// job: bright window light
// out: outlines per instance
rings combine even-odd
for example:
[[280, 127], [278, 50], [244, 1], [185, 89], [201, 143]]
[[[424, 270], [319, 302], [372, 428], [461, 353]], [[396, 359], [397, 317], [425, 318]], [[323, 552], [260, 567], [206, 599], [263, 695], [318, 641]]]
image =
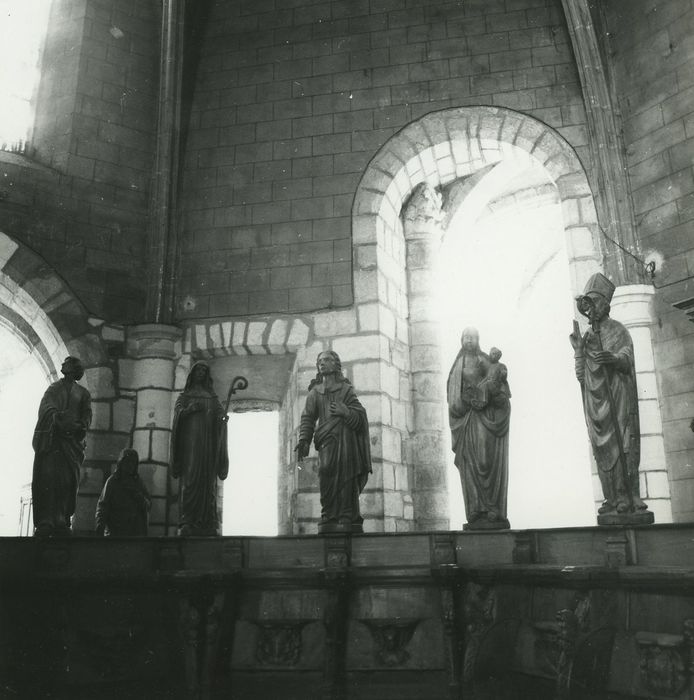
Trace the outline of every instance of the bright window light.
[[5, 150], [21, 150], [21, 145], [26, 143], [33, 120], [33, 108], [32, 101], [37, 87], [40, 74], [39, 65], [40, 53], [46, 29], [51, 0], [0, 0], [0, 97], [2, 108], [0, 112], [0, 147]]
[[[33, 459], [32, 439], [42, 395], [49, 385], [42, 367], [34, 355], [10, 332], [0, 325], [0, 346], [2, 350], [0, 361], [0, 450], [3, 464], [2, 487], [0, 491], [0, 536], [15, 536], [19, 534], [20, 502], [26, 486], [31, 483]], [[24, 534], [33, 534], [33, 522], [25, 523]]]
[[[572, 329], [573, 312], [569, 271], [560, 206], [556, 203], [532, 208], [514, 208], [474, 221], [454, 217], [448, 229], [440, 255], [438, 302], [434, 310], [441, 322], [444, 366], [444, 381], [460, 347], [460, 334], [467, 325], [479, 329], [481, 349], [487, 353], [492, 345], [501, 349], [509, 372], [509, 382], [512, 395], [509, 452], [508, 516], [513, 528], [576, 526], [595, 524], [589, 446], [582, 412], [580, 389], [574, 375], [574, 359], [568, 336]], [[459, 475], [451, 451], [448, 476], [452, 530], [460, 528], [465, 518]]]
[[228, 478], [224, 481], [223, 516], [222, 535], [241, 535], [276, 536], [278, 532], [278, 495], [279, 411], [250, 411], [230, 414], [228, 436], [230, 468]]

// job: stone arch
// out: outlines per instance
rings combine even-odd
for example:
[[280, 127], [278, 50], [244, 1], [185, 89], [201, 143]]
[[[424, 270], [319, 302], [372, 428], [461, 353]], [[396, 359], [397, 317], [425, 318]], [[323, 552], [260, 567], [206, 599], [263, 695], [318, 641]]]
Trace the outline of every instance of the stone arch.
[[[85, 367], [85, 373], [81, 383], [88, 388], [92, 396], [93, 419], [91, 431], [87, 441], [87, 457], [81, 475], [80, 496], [73, 525], [77, 531], [93, 529], [93, 503], [103, 483], [102, 470], [93, 468], [103, 454], [110, 458], [110, 414], [114, 391], [105, 340], [109, 333], [122, 339], [122, 329], [108, 327], [99, 319], [92, 318], [67, 284], [44, 259], [25, 245], [0, 231], [0, 325], [28, 350], [40, 367], [46, 385], [60, 378], [60, 366], [67, 355], [79, 356]], [[31, 411], [33, 420], [38, 403]], [[40, 394], [30, 400], [40, 400]], [[30, 448], [31, 440], [24, 440]]]
[[[550, 127], [531, 117], [508, 109], [481, 106], [450, 109], [430, 113], [402, 129], [382, 147], [369, 164], [359, 184], [352, 209], [353, 229], [355, 301], [359, 314], [368, 309], [377, 315], [383, 350], [380, 378], [381, 391], [385, 394], [389, 371], [397, 370], [401, 387], [397, 396], [390, 395], [389, 424], [382, 429], [399, 436], [404, 465], [393, 465], [396, 473], [394, 492], [389, 500], [384, 476], [384, 503], [406, 502], [409, 492], [414, 529], [439, 529], [448, 527], [442, 426], [445, 420], [439, 393], [442, 373], [441, 363], [435, 352], [437, 341], [426, 313], [424, 290], [430, 270], [432, 232], [448, 214], [433, 200], [444, 187], [462, 182], [460, 195], [464, 198], [478, 183], [495, 178], [495, 166], [509, 160], [539, 163], [556, 189], [562, 212], [572, 291], [579, 294], [589, 276], [602, 268], [603, 253], [595, 206], [586, 174], [573, 148]], [[412, 200], [423, 193], [424, 197], [411, 212]]]
[[[93, 319], [69, 286], [43, 258], [25, 245], [0, 231], [0, 322], [13, 332], [21, 342], [32, 344], [45, 369], [47, 378], [53, 381], [59, 378], [59, 368], [64, 357], [70, 354], [79, 356], [87, 368], [100, 366], [108, 362], [108, 355], [96, 329], [104, 323], [99, 319]], [[86, 373], [83, 382], [90, 388], [91, 377]]]
[[57, 380], [60, 360], [69, 354], [64, 341], [50, 315], [51, 310], [48, 289], [62, 290], [63, 285], [57, 276], [53, 279], [49, 279], [45, 286], [37, 285], [35, 270], [40, 269], [38, 265], [39, 259], [4, 233], [0, 233], [0, 323], [28, 348], [35, 348], [35, 352], [49, 380]]
[[[372, 301], [361, 273], [379, 270], [384, 276], [388, 274], [388, 258], [397, 252], [398, 244], [392, 241], [396, 233], [392, 222], [399, 220], [402, 207], [417, 186], [425, 182], [437, 188], [475, 173], [506, 158], [531, 157], [541, 165], [556, 186], [562, 209], [573, 289], [578, 293], [589, 276], [602, 267], [603, 250], [599, 234], [597, 214], [587, 176], [575, 151], [557, 132], [533, 117], [509, 109], [493, 107], [464, 107], [430, 113], [407, 126], [386, 143], [372, 159], [359, 184], [353, 206], [353, 241], [357, 266], [355, 272], [355, 301], [361, 303]], [[358, 265], [365, 260], [371, 262], [366, 267]]]

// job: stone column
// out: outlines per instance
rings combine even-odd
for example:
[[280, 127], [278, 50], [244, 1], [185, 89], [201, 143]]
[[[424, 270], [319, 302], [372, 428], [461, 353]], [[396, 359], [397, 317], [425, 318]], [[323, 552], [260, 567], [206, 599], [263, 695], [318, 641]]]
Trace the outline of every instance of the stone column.
[[172, 420], [175, 364], [181, 355], [181, 330], [177, 327], [159, 324], [144, 324], [129, 328], [127, 334], [127, 349], [128, 359], [121, 361], [121, 388], [134, 391], [136, 403], [132, 445], [138, 452], [140, 459], [139, 473], [152, 497], [149, 532], [150, 536], [175, 535], [176, 519], [171, 511], [175, 503], [174, 492], [170, 484], [169, 473], [169, 448]]
[[413, 392], [414, 433], [411, 443], [413, 478], [412, 492], [416, 530], [449, 529], [449, 522], [444, 429], [447, 425], [442, 390], [444, 383], [440, 345], [439, 330], [431, 315], [433, 296], [435, 254], [441, 239], [443, 213], [441, 207], [441, 196], [430, 184], [422, 183], [414, 191], [405, 209], [404, 229], [407, 248], [406, 257], [407, 281], [409, 294], [410, 358]]
[[174, 215], [179, 168], [181, 137], [181, 95], [183, 79], [185, 7], [185, 0], [161, 0], [161, 38], [159, 64], [158, 118], [156, 136], [156, 150], [149, 206], [150, 211], [148, 236], [149, 272], [147, 283], [146, 317], [159, 323], [172, 320], [175, 290], [175, 272], [178, 243], [177, 221]]
[[593, 164], [593, 189], [596, 194], [595, 200], [599, 221], [603, 229], [608, 235], [605, 244], [607, 255], [606, 272], [617, 284], [636, 279], [643, 280], [642, 265], [634, 266], [635, 259], [626, 252], [637, 250], [635, 223], [626, 174], [625, 152], [620, 124], [608, 78], [607, 69], [603, 62], [598, 33], [594, 25], [589, 0], [562, 0], [563, 7], [582, 88], [590, 137], [589, 146]]
[[640, 492], [658, 523], [672, 522], [672, 511], [664, 445], [663, 431], [652, 341], [651, 326], [654, 321], [652, 313], [652, 301], [655, 291], [651, 285], [627, 285], [616, 288], [611, 304], [611, 316], [625, 325], [629, 331], [633, 340], [638, 393], [641, 439]]

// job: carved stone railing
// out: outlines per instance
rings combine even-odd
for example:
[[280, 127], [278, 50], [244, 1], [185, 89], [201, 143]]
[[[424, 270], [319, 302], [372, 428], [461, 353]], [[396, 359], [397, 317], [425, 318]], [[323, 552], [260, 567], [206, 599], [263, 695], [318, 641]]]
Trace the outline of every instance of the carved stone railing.
[[40, 540], [0, 539], [0, 686], [22, 698], [120, 689], [133, 693], [175, 692], [186, 698], [316, 697], [328, 700], [367, 696], [374, 677], [391, 689], [407, 688], [436, 699], [504, 697], [511, 688], [528, 697], [570, 698], [584, 692], [597, 697], [683, 697], [694, 694], [694, 622], [690, 619], [694, 592], [694, 526], [653, 526], [649, 529], [594, 528], [478, 534], [444, 532], [428, 534], [261, 538], [164, 538]]

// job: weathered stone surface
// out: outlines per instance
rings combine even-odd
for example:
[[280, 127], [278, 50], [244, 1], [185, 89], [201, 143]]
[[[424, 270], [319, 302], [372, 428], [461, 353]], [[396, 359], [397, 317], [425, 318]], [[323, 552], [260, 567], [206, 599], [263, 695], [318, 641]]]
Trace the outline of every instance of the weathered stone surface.
[[170, 428], [172, 412], [172, 392], [158, 389], [144, 389], [137, 392], [136, 415], [136, 426], [146, 428]]
[[134, 398], [121, 398], [112, 403], [113, 423], [113, 430], [117, 432], [129, 433], [132, 429], [134, 425], [136, 399]]

